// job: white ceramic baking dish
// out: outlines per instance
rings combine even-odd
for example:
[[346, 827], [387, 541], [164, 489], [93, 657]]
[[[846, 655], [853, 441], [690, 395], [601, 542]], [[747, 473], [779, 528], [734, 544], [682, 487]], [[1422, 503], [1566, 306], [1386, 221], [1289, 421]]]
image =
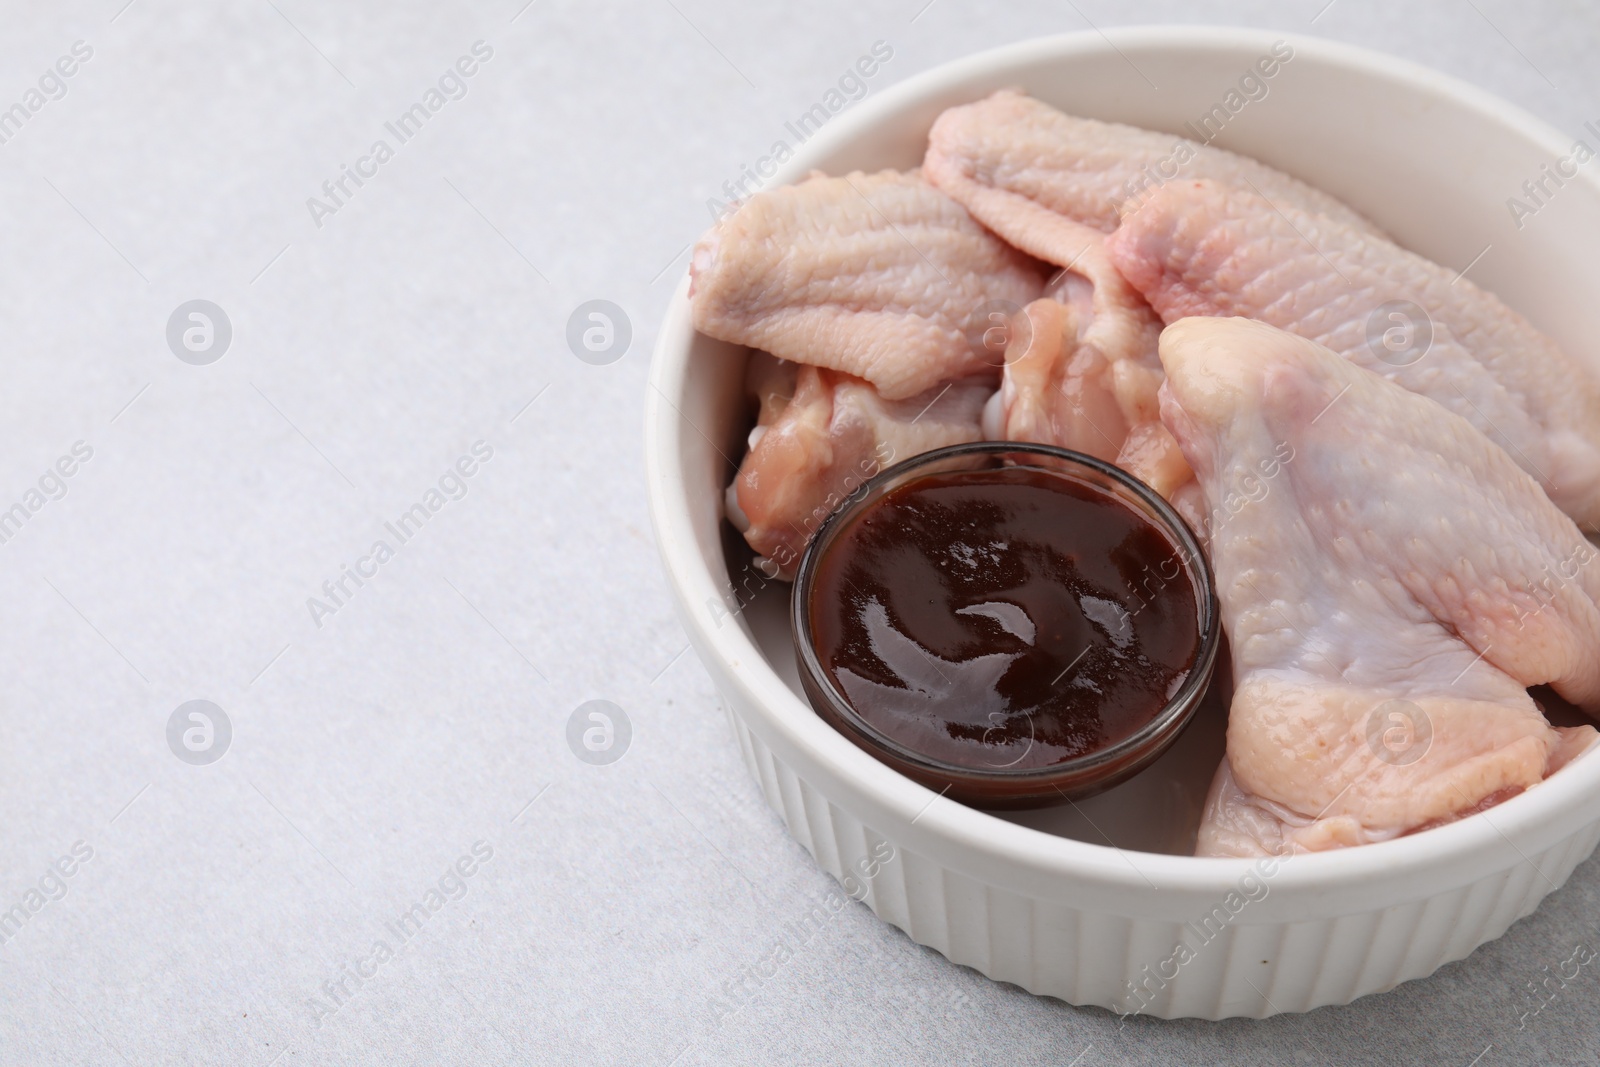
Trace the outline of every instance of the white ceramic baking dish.
[[[1261, 1016], [1342, 1003], [1427, 974], [1501, 934], [1566, 879], [1600, 839], [1600, 758], [1591, 753], [1537, 788], [1481, 815], [1395, 842], [1286, 860], [1266, 870], [1245, 861], [1188, 857], [1202, 793], [1221, 752], [1222, 709], [1212, 707], [1156, 766], [1113, 791], [1061, 810], [999, 817], [952, 803], [886, 768], [822, 722], [801, 696], [786, 622], [787, 585], [731, 587], [719, 502], [748, 427], [740, 383], [746, 351], [695, 334], [690, 323], [686, 277], [671, 300], [654, 354], [645, 428], [650, 502], [659, 546], [684, 625], [722, 695], [742, 751], [766, 798], [820, 865], [910, 937], [994, 978], [1074, 1003], [1166, 1017]], [[1600, 228], [1600, 185], [1587, 168], [1533, 204], [1522, 185], [1571, 153], [1573, 140], [1477, 89], [1392, 57], [1323, 41], [1255, 31], [1160, 27], [1049, 37], [989, 51], [915, 77], [831, 120], [776, 176], [783, 183], [816, 168], [832, 173], [918, 165], [929, 125], [943, 108], [1017, 85], [1063, 110], [1178, 133], [1220, 104], [1229, 114], [1218, 143], [1280, 167], [1345, 199], [1414, 250], [1464, 269], [1600, 370], [1591, 339], [1600, 336], [1600, 303], [1591, 298], [1588, 265]], [[1294, 54], [1260, 90], [1226, 96], [1284, 38]], [[1511, 210], [1513, 196], [1535, 213]]]

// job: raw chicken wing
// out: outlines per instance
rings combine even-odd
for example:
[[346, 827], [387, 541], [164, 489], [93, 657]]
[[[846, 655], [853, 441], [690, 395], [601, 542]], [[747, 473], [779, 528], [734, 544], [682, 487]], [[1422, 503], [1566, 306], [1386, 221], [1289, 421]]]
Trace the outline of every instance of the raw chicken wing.
[[1033, 263], [975, 222], [962, 207], [914, 173], [888, 172], [819, 177], [757, 194], [717, 224], [696, 246], [691, 269], [694, 324], [703, 334], [764, 350], [782, 358], [842, 372], [870, 381], [886, 400], [914, 397], [943, 382], [999, 368], [1001, 357], [969, 337], [970, 327], [996, 307], [1012, 312], [1040, 295], [1043, 279]]
[[746, 385], [760, 400], [758, 424], [750, 436], [750, 448], [727, 495], [727, 516], [763, 558], [762, 570], [788, 580], [812, 534], [845, 497], [877, 472], [897, 462], [939, 447], [981, 439], [980, 420], [984, 405], [995, 390], [993, 374], [946, 383], [917, 396], [899, 401], [885, 401], [869, 382], [834, 371], [782, 361], [760, 352], [752, 355]]
[[1168, 322], [1191, 315], [1255, 318], [1325, 345], [1346, 358], [1452, 410], [1502, 446], [1523, 468], [1538, 477], [1553, 500], [1586, 527], [1600, 526], [1600, 383], [1552, 341], [1498, 299], [1459, 275], [1378, 237], [1343, 224], [1211, 182], [1179, 182], [1166, 185], [1127, 219], [1106, 245], [1114, 264]]
[[1107, 233], [1117, 228], [1121, 211], [1174, 179], [1212, 178], [1248, 189], [1252, 185], [1273, 199], [1376, 232], [1369, 223], [1333, 197], [1255, 160], [1174, 135], [1068, 115], [1016, 90], [1002, 90], [979, 102], [947, 109], [932, 126], [923, 171], [928, 180], [966, 206], [976, 218], [1018, 248], [1058, 266], [1068, 266], [1082, 243], [1073, 222]]
[[1169, 498], [1192, 477], [1173, 439], [1160, 423], [1157, 392], [1163, 377], [1157, 353], [1160, 322], [1143, 298], [1113, 268], [1105, 252], [1103, 234], [1078, 225], [1081, 246], [1071, 266], [1050, 283], [1043, 298], [1029, 305], [1011, 328], [1001, 389], [990, 407], [999, 409], [984, 427], [990, 437], [1050, 444], [1078, 450], [1124, 467]]
[[1553, 730], [1525, 690], [1543, 682], [1591, 712], [1600, 710], [1600, 573], [1596, 550], [1525, 472], [1467, 421], [1316, 344], [1248, 319], [1190, 318], [1167, 327], [1159, 346], [1167, 374], [1161, 410], [1216, 515], [1210, 551], [1237, 679], [1227, 734], [1227, 756], [1207, 807], [1197, 850], [1202, 856], [1326, 849], [1384, 840], [1476, 812], [1534, 786], [1595, 739], [1593, 727]]

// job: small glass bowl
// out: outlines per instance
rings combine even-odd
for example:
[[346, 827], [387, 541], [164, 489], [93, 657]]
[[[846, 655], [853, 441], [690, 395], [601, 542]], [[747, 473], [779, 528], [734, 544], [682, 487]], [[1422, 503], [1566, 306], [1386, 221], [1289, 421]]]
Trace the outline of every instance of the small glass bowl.
[[[894, 465], [864, 483], [824, 521], [801, 558], [791, 598], [791, 620], [802, 684], [817, 714], [869, 754], [929, 788], [974, 807], [992, 809], [1041, 807], [1100, 792], [1132, 776], [1155, 760], [1177, 739], [1192, 717], [1211, 680], [1222, 633], [1210, 566], [1193, 532], [1173, 508], [1150, 487], [1119, 468], [1085, 454], [1050, 446], [996, 440], [940, 448]], [[926, 756], [885, 735], [856, 711], [821, 662], [814, 645], [811, 602], [820, 562], [841, 532], [890, 491], [929, 475], [994, 469], [1008, 466], [1028, 467], [1062, 476], [1118, 499], [1163, 532], [1177, 550], [1194, 593], [1201, 636], [1193, 668], [1173, 696], [1148, 724], [1109, 746], [1040, 769], [979, 769]]]

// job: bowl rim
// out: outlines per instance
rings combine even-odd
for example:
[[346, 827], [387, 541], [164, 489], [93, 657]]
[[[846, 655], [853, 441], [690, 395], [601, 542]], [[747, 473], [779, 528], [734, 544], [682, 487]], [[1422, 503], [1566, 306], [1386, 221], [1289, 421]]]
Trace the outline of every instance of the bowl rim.
[[[1103, 783], [1107, 776], [1093, 777], [1101, 768], [1121, 766], [1128, 756], [1132, 763], [1146, 764], [1172, 745], [1187, 727], [1212, 680], [1222, 630], [1212, 570], [1196, 535], [1175, 509], [1152, 488], [1122, 468], [1082, 452], [1036, 442], [981, 440], [940, 447], [912, 456], [873, 475], [835, 509], [819, 527], [804, 550], [790, 593], [790, 622], [802, 674], [809, 674], [837, 715], [876, 746], [958, 787], [962, 780], [1054, 787], [1087, 777], [1090, 785]], [[1124, 497], [1130, 494], [1147, 513], [1142, 517], [1160, 530], [1177, 555], [1194, 591], [1198, 631], [1194, 660], [1181, 684], [1147, 723], [1111, 744], [1058, 763], [1026, 768], [1010, 766], [973, 767], [928, 756], [891, 737], [857, 710], [822, 663], [813, 640], [801, 639], [813, 613], [811, 593], [826, 550], [868, 506], [890, 490], [929, 475], [926, 466], [975, 455], [1044, 457], [1073, 466], [1077, 471], [1047, 466], [1028, 467], [1093, 486], [1078, 471], [1087, 471], [1116, 485], [1116, 491], [1100, 490], [1134, 511]], [[987, 467], [948, 473], [986, 473], [1003, 468]]]
[[[1262, 861], [1244, 858], [1185, 856], [1137, 851], [1049, 834], [945, 799], [879, 762], [824, 722], [776, 673], [743, 625], [711, 627], [692, 605], [722, 602], [722, 584], [696, 545], [693, 509], [676, 469], [675, 441], [694, 335], [688, 304], [689, 277], [685, 269], [658, 332], [648, 380], [644, 439], [648, 502], [657, 545], [686, 629], [719, 685], [731, 683], [759, 718], [765, 734], [855, 791], [858, 800], [898, 824], [879, 828], [900, 842], [944, 843], [1017, 869], [1143, 898], [1151, 891], [1215, 897], [1229, 892]], [[1557, 158], [1568, 150], [1570, 138], [1542, 120], [1478, 87], [1406, 59], [1314, 36], [1258, 28], [1165, 24], [1086, 31], [1025, 39], [936, 65], [866, 98], [828, 123], [773, 175], [764, 188], [794, 182], [827, 155], [872, 129], [884, 117], [957, 84], [1041, 61], [1070, 62], [1075, 56], [1158, 48], [1230, 53], [1288, 40], [1300, 58], [1392, 84], [1399, 91], [1474, 111]], [[1592, 749], [1558, 774], [1495, 808], [1413, 836], [1334, 851], [1296, 855], [1274, 875], [1273, 884], [1287, 892], [1356, 889], [1381, 881], [1434, 881], [1442, 871], [1486, 873], [1485, 853], [1493, 852], [1513, 865], [1577, 829], [1580, 804], [1600, 816], [1600, 759]], [[1583, 170], [1576, 179], [1600, 197], [1600, 177]], [[848, 805], [833, 790], [819, 786], [832, 802]]]

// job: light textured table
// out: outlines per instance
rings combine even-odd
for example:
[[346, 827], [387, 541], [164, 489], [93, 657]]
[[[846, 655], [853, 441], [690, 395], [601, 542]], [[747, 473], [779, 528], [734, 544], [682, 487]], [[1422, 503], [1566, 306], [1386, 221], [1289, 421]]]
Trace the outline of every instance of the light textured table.
[[[1201, 19], [1321, 33], [1410, 58], [1479, 83], [1574, 133], [1600, 114], [1600, 17], [1576, 4], [1446, 3], [1145, 4], [823, 0], [798, 6], [679, 0], [324, 4], [300, 0], [7, 3], [0, 38], [0, 115], [0, 339], [0, 510], [19, 504], [0, 544], [0, 1064], [762, 1063], [1594, 1063], [1600, 978], [1588, 967], [1519, 1030], [1526, 988], [1599, 939], [1595, 861], [1500, 941], [1426, 979], [1346, 1008], [1260, 1022], [1130, 1024], [997, 985], [918, 946], [853, 903], [805, 939], [789, 927], [832, 886], [763, 805], [671, 608], [647, 529], [639, 428], [653, 331], [712, 198], [879, 40], [893, 48], [871, 91], [978, 48], [1092, 25]], [[632, 318], [632, 347], [608, 366], [579, 361], [564, 339], [572, 310], [589, 299], [613, 300]], [[576, 758], [565, 733], [573, 709], [594, 698], [625, 708], [633, 736], [621, 761], [595, 766]], [[179, 360], [166, 335], [173, 310], [195, 298], [213, 301], [232, 324], [227, 352], [206, 366]], [[232, 725], [227, 750], [185, 713], [169, 745], [168, 719], [188, 700], [211, 700]], [[173, 337], [197, 361], [221, 344], [185, 312]], [[385, 128], [422, 102], [421, 130]]]

